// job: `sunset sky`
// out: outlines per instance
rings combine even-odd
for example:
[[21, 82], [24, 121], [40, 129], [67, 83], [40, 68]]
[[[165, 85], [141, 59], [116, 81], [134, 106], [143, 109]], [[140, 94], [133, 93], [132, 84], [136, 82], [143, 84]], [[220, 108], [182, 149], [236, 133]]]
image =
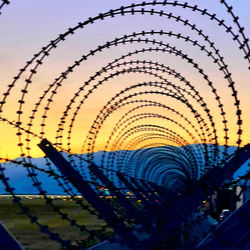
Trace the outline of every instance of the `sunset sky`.
[[[31, 58], [50, 42], [77, 24], [97, 15], [119, 7], [141, 2], [128, 0], [37, 0], [13, 0], [10, 5], [4, 6], [0, 20], [0, 70], [1, 100], [12, 80]], [[64, 42], [60, 42], [56, 49], [51, 50], [50, 55], [44, 59], [44, 63], [38, 68], [26, 95], [21, 118], [22, 127], [26, 128], [35, 105], [48, 87], [63, 72], [77, 60], [99, 46], [127, 34], [150, 30], [178, 33], [197, 41], [212, 51], [208, 44], [196, 33], [186, 26], [167, 17], [147, 14], [143, 15], [122, 15], [96, 22], [76, 31], [74, 35], [68, 36]], [[225, 30], [207, 17], [192, 11], [178, 7], [165, 6], [149, 6], [144, 9], [149, 10], [153, 8], [187, 19], [208, 35], [211, 40], [220, 51], [235, 83], [242, 112], [243, 125], [242, 146], [249, 143], [250, 133], [250, 91], [248, 63], [243, 59], [244, 55], [238, 48], [239, 46]], [[72, 72], [57, 91], [47, 115], [44, 136], [54, 143], [61, 116], [74, 95], [85, 82], [98, 71], [123, 54], [144, 48], [157, 47], [153, 44], [140, 42], [123, 44], [105, 49], [91, 56]], [[93, 92], [82, 106], [75, 121], [71, 136], [71, 148], [73, 153], [80, 153], [88, 132], [100, 110], [105, 106], [110, 99], [122, 90], [138, 83], [161, 80], [147, 74], [131, 73], [117, 76], [107, 81]], [[203, 51], [180, 39], [163, 35], [147, 35], [148, 39], [160, 41], [164, 44], [168, 43], [187, 54], [203, 69], [217, 90], [225, 109], [229, 132], [229, 145], [236, 145], [237, 137], [237, 124], [236, 110], [232, 93], [223, 74], [213, 62]], [[213, 116], [218, 135], [218, 143], [224, 144], [223, 124], [221, 115], [212, 91], [196, 69], [179, 57], [158, 51], [143, 53], [129, 57], [120, 61], [140, 60], [151, 61], [168, 66], [180, 73], [191, 83], [204, 99]], [[0, 156], [12, 158], [19, 157], [21, 152], [18, 145], [17, 129], [1, 120], [1, 137]], [[18, 121], [17, 113], [21, 92], [25, 85], [25, 81], [29, 76], [29, 68], [17, 82], [4, 104], [1, 116], [12, 122]], [[104, 123], [97, 137], [94, 151], [103, 150], [114, 126], [125, 113], [135, 106], [128, 104], [111, 114]], [[223, 6], [218, 0], [204, 1], [193, 0], [187, 2], [191, 5], [197, 5], [211, 13], [216, 13], [219, 19], [225, 19], [225, 23], [237, 32], [237, 28]], [[235, 14], [239, 16], [241, 25], [245, 27], [245, 35], [250, 38], [250, 0], [228, 0], [229, 4], [233, 5]], [[138, 99], [157, 101], [169, 106], [186, 116], [193, 124], [197, 124], [193, 115], [184, 105], [170, 97], [155, 95], [142, 95]], [[62, 135], [63, 148], [67, 148], [67, 140], [70, 123], [72, 116], [81, 100], [91, 87], [106, 76], [123, 68], [115, 68], [95, 79], [76, 100], [69, 112]], [[184, 138], [189, 143], [195, 143], [182, 128], [165, 119], [147, 118], [134, 124], [154, 124], [171, 129]], [[173, 113], [158, 107], [145, 107], [140, 109], [140, 113], [150, 112], [160, 114], [179, 122], [192, 133], [196, 132]], [[31, 131], [39, 135], [41, 131], [42, 118], [50, 92], [36, 113], [32, 126]], [[43, 154], [37, 146], [40, 138], [30, 137], [31, 156], [38, 157]], [[183, 83], [165, 73], [157, 72], [163, 77], [181, 87], [185, 87]], [[192, 100], [192, 106], [206, 118], [205, 112]], [[155, 90], [151, 87], [140, 87], [137, 91]], [[24, 144], [28, 134], [23, 133], [21, 139]], [[134, 93], [130, 89], [127, 94]], [[111, 146], [106, 150], [112, 150]]]

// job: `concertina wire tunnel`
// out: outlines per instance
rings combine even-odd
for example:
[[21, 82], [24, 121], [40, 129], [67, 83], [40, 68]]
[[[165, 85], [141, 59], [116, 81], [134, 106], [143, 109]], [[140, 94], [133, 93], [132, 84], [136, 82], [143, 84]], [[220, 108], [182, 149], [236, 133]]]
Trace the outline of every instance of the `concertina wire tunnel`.
[[[207, 216], [203, 213], [192, 219], [191, 213], [200, 205], [201, 200], [195, 200], [191, 194], [196, 182], [208, 173], [217, 169], [222, 169], [242, 147], [243, 119], [237, 87], [228, 63], [212, 38], [200, 28], [200, 23], [194, 23], [179, 14], [181, 10], [199, 15], [209, 21], [211, 26], [220, 27], [221, 35], [234, 42], [234, 49], [249, 65], [250, 59], [249, 40], [231, 6], [225, 0], [217, 1], [225, 10], [233, 25], [229, 25], [219, 15], [186, 2], [166, 0], [139, 2], [98, 14], [80, 22], [55, 38], [34, 55], [17, 73], [7, 87], [0, 101], [0, 120], [15, 131], [21, 157], [12, 159], [1, 156], [0, 178], [7, 192], [12, 195], [13, 201], [30, 220], [40, 228], [41, 233], [47, 234], [52, 241], [57, 241], [63, 249], [84, 249], [86, 241], [92, 239], [107, 240], [136, 249], [184, 249], [195, 246], [196, 241], [183, 243], [175, 232], [186, 231], [180, 225], [188, 220], [190, 225]], [[146, 18], [159, 17], [165, 22], [172, 21], [195, 34], [195, 38], [174, 30], [162, 29], [132, 31], [122, 36], [114, 37], [80, 56], [41, 91], [36, 101], [30, 93], [30, 88], [49, 56], [67, 40], [101, 22], [106, 22], [110, 19], [139, 16]], [[33, 215], [16, 193], [10, 182], [4, 162], [11, 162], [18, 168], [25, 168], [27, 175], [38, 194], [43, 196], [45, 205], [54, 211], [73, 228], [88, 237], [74, 241], [65, 237], [41, 222], [39, 216]], [[53, 135], [48, 134], [48, 123], [56, 96], [62, 94], [61, 89], [77, 68], [82, 67], [92, 58], [117, 47], [121, 48], [122, 53], [108, 63], [97, 69], [95, 73], [83, 81], [67, 103], [59, 103], [65, 107], [58, 121], [54, 121], [57, 128]], [[119, 85], [119, 89], [112, 97], [105, 100], [105, 104], [96, 113], [95, 118], [88, 126], [88, 132], [84, 139], [79, 135], [82, 153], [73, 153], [74, 142], [72, 138], [80, 114], [84, 114], [88, 101], [98, 89], [103, 87], [110, 88], [109, 82], [138, 74], [145, 77], [145, 81], [129, 83], [126, 87]], [[49, 196], [48, 192], [39, 177], [40, 172], [54, 179], [64, 194], [68, 195], [76, 204], [89, 213], [105, 221], [101, 229], [97, 230], [88, 228], [60, 209]], [[197, 62], [196, 53], [189, 54], [177, 47], [180, 42], [185, 46], [189, 46], [198, 51], [212, 64], [223, 78], [234, 101], [230, 103], [237, 128], [233, 137], [238, 148], [232, 153], [229, 149], [230, 123], [227, 118], [224, 102], [224, 95], [219, 95], [216, 85], [201, 64]], [[208, 104], [194, 83], [170, 64], [158, 62], [157, 56], [175, 57], [179, 62], [187, 65], [201, 78], [213, 97], [213, 101]], [[44, 143], [65, 158], [72, 171], [69, 175], [58, 167], [45, 151], [46, 166], [42, 168], [33, 161], [32, 148]], [[100, 186], [105, 187], [117, 200], [107, 199], [93, 200], [87, 196], [80, 197], [82, 189], [90, 190], [93, 196], [98, 195]], [[12, 120], [4, 110], [17, 85], [19, 93], [16, 97], [16, 120]], [[97, 142], [101, 136], [105, 142], [100, 155], [96, 154]], [[124, 199], [127, 191], [131, 191], [140, 203]], [[0, 4], [1, 16], [9, 2], [2, 0]], [[110, 236], [102, 233], [108, 228], [112, 228], [115, 233]], [[109, 120], [110, 133], [104, 134], [105, 123]], [[33, 100], [35, 104], [27, 109], [27, 99]], [[216, 106], [217, 114], [211, 109], [210, 105]], [[168, 41], [178, 40], [177, 46]], [[28, 121], [23, 116], [29, 112]], [[77, 178], [85, 183], [82, 187]], [[224, 133], [218, 133], [218, 126]], [[118, 118], [112, 119], [114, 112]], [[221, 119], [214, 119], [218, 114]], [[211, 193], [217, 188], [213, 186]], [[168, 8], [177, 11], [170, 12]], [[245, 72], [250, 69], [246, 67]], [[152, 60], [147, 59], [152, 56]]]

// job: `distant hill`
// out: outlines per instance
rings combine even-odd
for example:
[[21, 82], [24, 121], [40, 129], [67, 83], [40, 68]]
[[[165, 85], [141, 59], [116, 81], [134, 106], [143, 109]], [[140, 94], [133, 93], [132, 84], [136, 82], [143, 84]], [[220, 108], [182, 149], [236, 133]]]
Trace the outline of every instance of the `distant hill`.
[[[20, 194], [38, 194], [37, 190], [32, 184], [31, 179], [27, 177], [27, 170], [23, 166], [14, 164], [10, 162], [2, 163], [6, 170], [5, 172], [7, 177], [9, 178], [9, 182], [11, 186], [15, 188], [15, 193]], [[48, 177], [46, 173], [37, 172], [39, 181], [42, 183], [42, 188], [46, 190], [48, 194], [64, 194], [63, 190], [58, 184], [52, 177]], [[32, 163], [40, 168], [45, 169], [49, 169], [46, 165], [46, 160], [43, 158], [32, 158]], [[246, 162], [234, 175], [234, 178], [244, 175], [249, 168]], [[94, 154], [96, 164], [100, 163], [102, 155], [103, 155], [103, 151], [99, 151]], [[0, 180], [0, 194], [7, 194], [4, 185]], [[236, 147], [232, 146], [228, 149], [230, 153], [233, 153]], [[220, 151], [223, 152], [223, 146], [220, 146]], [[86, 172], [86, 176], [88, 177], [90, 173]], [[65, 157], [67, 157], [67, 153], [63, 153]], [[86, 155], [80, 155], [85, 159]], [[131, 154], [135, 151], [129, 151]], [[109, 154], [113, 152], [105, 152]], [[191, 147], [196, 145], [190, 145]], [[118, 151], [121, 152], [123, 151]]]

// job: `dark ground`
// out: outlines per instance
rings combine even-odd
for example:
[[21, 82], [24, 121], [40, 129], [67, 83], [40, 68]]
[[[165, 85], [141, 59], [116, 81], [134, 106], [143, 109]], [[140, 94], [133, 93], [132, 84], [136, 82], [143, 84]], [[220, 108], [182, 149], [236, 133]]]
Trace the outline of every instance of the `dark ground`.
[[[22, 214], [18, 206], [12, 202], [12, 198], [0, 198], [0, 220], [14, 236], [23, 246], [26, 249], [32, 250], [47, 249], [61, 249], [60, 244], [54, 241], [50, 240], [47, 234], [41, 233], [37, 225], [31, 224], [29, 219], [26, 215]], [[87, 233], [81, 233], [78, 228], [70, 226], [68, 221], [64, 220], [45, 203], [44, 199], [39, 199], [36, 198], [32, 199], [27, 199], [22, 201], [23, 204], [28, 207], [33, 215], [38, 217], [40, 223], [48, 225], [52, 232], [59, 233], [62, 239], [66, 240], [70, 240], [74, 242], [77, 240], [84, 240], [85, 247], [98, 243], [98, 239], [89, 241]], [[98, 230], [101, 226], [105, 224], [102, 220], [100, 220], [95, 216], [91, 215], [74, 202], [69, 200], [61, 200], [54, 200], [54, 204], [60, 208], [63, 213], [67, 213], [71, 219], [76, 219], [78, 224], [87, 226], [88, 229], [93, 229]], [[102, 233], [107, 234], [111, 234], [111, 228]]]

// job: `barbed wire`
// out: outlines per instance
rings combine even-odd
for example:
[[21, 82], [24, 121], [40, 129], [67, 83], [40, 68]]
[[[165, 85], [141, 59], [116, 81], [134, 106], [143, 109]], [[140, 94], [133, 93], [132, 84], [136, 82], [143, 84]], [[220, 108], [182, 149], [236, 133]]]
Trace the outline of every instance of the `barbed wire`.
[[2, 13], [1, 9], [6, 5], [9, 5], [10, 3], [10, 1], [8, 0], [1, 0], [0, 5], [0, 16]]
[[[17, 160], [1, 157], [0, 160], [22, 167], [27, 171], [27, 176], [48, 205], [67, 223], [81, 232], [86, 232], [89, 238], [110, 239], [102, 233], [113, 224], [108, 222], [98, 230], [89, 230], [86, 225], [81, 225], [60, 209], [48, 195], [39, 179], [39, 172], [53, 178], [66, 194], [79, 206], [98, 218], [105, 219], [101, 212], [77, 198], [78, 192], [68, 178], [59, 173], [52, 162], [45, 155], [46, 169], [36, 166], [32, 159], [33, 138], [40, 141], [46, 138], [46, 125], [53, 102], [64, 82], [81, 64], [97, 54], [118, 46], [140, 44], [143, 48], [125, 53], [116, 58], [89, 77], [73, 95], [63, 112], [58, 123], [53, 145], [75, 170], [79, 172], [83, 178], [98, 193], [97, 186], [101, 185], [114, 193], [122, 192], [120, 198], [128, 190], [132, 191], [138, 200], [142, 198], [151, 202], [150, 207], [143, 205], [139, 213], [128, 214], [120, 199], [114, 201], [103, 199], [103, 203], [111, 207], [119, 219], [127, 223], [124, 228], [135, 230], [135, 223], [142, 223], [146, 227], [137, 231], [151, 233], [145, 244], [152, 240], [151, 246], [165, 247], [165, 240], [156, 234], [165, 227], [159, 222], [164, 220], [171, 230], [176, 219], [185, 221], [189, 212], [193, 210], [196, 203], [186, 209], [185, 213], [181, 214], [183, 198], [177, 199], [178, 211], [173, 212], [165, 196], [151, 191], [153, 183], [159, 185], [154, 187], [159, 189], [166, 177], [179, 190], [185, 190], [184, 183], [196, 180], [213, 168], [223, 167], [234, 154], [229, 153], [229, 124], [222, 99], [208, 75], [192, 56], [170, 44], [146, 36], [166, 36], [179, 40], [196, 48], [210, 60], [223, 75], [234, 99], [234, 113], [237, 118], [237, 147], [242, 146], [242, 112], [236, 86], [226, 61], [212, 39], [197, 25], [182, 17], [155, 8], [169, 6], [196, 13], [208, 19], [218, 27], [224, 30], [238, 46], [245, 60], [250, 63], [249, 41], [244, 32], [244, 28], [239, 22], [239, 18], [232, 11], [233, 7], [228, 5], [224, 0], [220, 1], [232, 18], [235, 27], [227, 25], [225, 19], [219, 19], [217, 15], [195, 5], [168, 0], [136, 3], [101, 13], [82, 22], [62, 33], [39, 51], [20, 69], [4, 93], [0, 105], [0, 120], [16, 131], [21, 160]], [[90, 25], [107, 19], [134, 15], [149, 15], [168, 19], [180, 24], [193, 31], [203, 41], [200, 42], [175, 31], [157, 30], [136, 32], [115, 38], [82, 55], [54, 80], [42, 93], [31, 110], [28, 123], [24, 122], [24, 107], [30, 95], [30, 87], [41, 66], [55, 49], [63, 42], [80, 30]], [[114, 78], [130, 74], [139, 74], [152, 77], [155, 81], [146, 81], [130, 85], [111, 97], [101, 109], [92, 123], [80, 151], [87, 154], [72, 154], [72, 136], [79, 114], [86, 102], [99, 87], [107, 84]], [[194, 85], [182, 74], [168, 65], [155, 61], [128, 59], [134, 56], [144, 55], [148, 53], [166, 53], [191, 66], [203, 79], [212, 94], [221, 116], [223, 129], [223, 153], [219, 148], [219, 136], [214, 117], [205, 100]], [[64, 248], [73, 248], [82, 249], [83, 241], [74, 242], [62, 239], [61, 235], [53, 233], [48, 226], [40, 223], [38, 217], [32, 215], [27, 207], [25, 207], [9, 183], [4, 163], [1, 163], [0, 176], [7, 192], [13, 196], [13, 201], [41, 231], [60, 244]], [[90, 169], [95, 163], [97, 142], [105, 123], [113, 114], [121, 112], [120, 118], [115, 122], [107, 135], [99, 167], [114, 184], [114, 191]], [[23, 88], [18, 86], [20, 94], [16, 99], [18, 104], [16, 121], [10, 120], [8, 114], [4, 116], [5, 107], [14, 88], [25, 77]], [[160, 96], [172, 99], [182, 104], [191, 114], [192, 118], [177, 109], [158, 100], [150, 100], [148, 96], [156, 98]], [[139, 189], [138, 194], [130, 188], [117, 176], [122, 173]], [[35, 132], [34, 123], [41, 114], [40, 132]], [[157, 208], [160, 214], [150, 219], [145, 219], [149, 213], [153, 213]], [[230, 183], [230, 186], [244, 179], [243, 188], [247, 183], [247, 178], [243, 177]], [[1, 0], [0, 9], [11, 2], [5, 0]], [[190, 225], [207, 215], [201, 214], [197, 219], [189, 221]], [[152, 111], [158, 109], [166, 111], [173, 116]], [[170, 127], [155, 125], [164, 120]], [[183, 133], [178, 133], [172, 127], [177, 126]], [[163, 213], [162, 204], [169, 208]], [[179, 82], [170, 81], [168, 77], [173, 78]], [[152, 220], [157, 225], [152, 228]], [[161, 205], [156, 204], [159, 198]], [[148, 44], [154, 46], [146, 48]], [[66, 149], [63, 145], [66, 140]]]

